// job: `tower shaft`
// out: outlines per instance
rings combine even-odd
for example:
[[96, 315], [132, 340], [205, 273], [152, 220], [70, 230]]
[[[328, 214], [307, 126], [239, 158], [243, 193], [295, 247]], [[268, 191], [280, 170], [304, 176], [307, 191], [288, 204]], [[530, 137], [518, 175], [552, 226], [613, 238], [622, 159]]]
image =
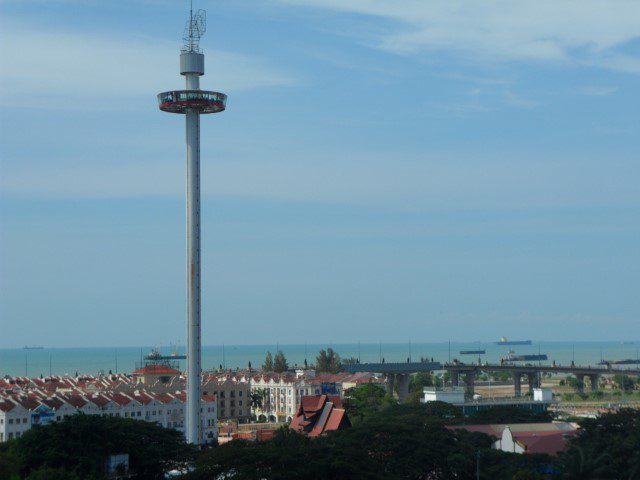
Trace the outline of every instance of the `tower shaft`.
[[[219, 92], [199, 90], [199, 77], [204, 75], [204, 55], [198, 51], [194, 28], [198, 31], [198, 38], [204, 31], [204, 13], [200, 13], [196, 18], [192, 16], [189, 25], [188, 41], [180, 56], [180, 72], [186, 78], [186, 89], [163, 92], [157, 95], [160, 110], [165, 112], [185, 114], [186, 120], [186, 258], [187, 292], [186, 310], [187, 322], [187, 377], [185, 427], [185, 435], [188, 443], [198, 445], [206, 441], [204, 433], [210, 426], [205, 427], [202, 422], [201, 406], [201, 255], [200, 160], [200, 115], [225, 111], [227, 95]], [[212, 432], [208, 431], [206, 437], [210, 438]]]
[[[187, 243], [187, 311], [187, 400], [186, 423], [186, 438], [189, 443], [200, 444], [202, 440], [202, 427], [200, 407], [201, 387], [201, 249], [200, 241], [201, 237], [200, 199], [200, 115], [197, 109], [189, 109], [186, 113], [186, 187], [187, 203], [186, 207]], [[199, 90], [199, 75], [190, 73], [186, 75], [186, 90]]]

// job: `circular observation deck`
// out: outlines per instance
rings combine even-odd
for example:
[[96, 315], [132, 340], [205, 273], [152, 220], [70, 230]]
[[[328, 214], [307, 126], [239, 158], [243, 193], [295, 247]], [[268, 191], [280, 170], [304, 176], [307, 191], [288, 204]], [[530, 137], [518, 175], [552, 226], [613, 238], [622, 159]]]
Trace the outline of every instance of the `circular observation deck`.
[[179, 90], [165, 92], [158, 94], [159, 109], [163, 111], [173, 113], [186, 114], [188, 110], [195, 110], [202, 114], [218, 113], [225, 110], [226, 105], [227, 95], [218, 92], [197, 90]]

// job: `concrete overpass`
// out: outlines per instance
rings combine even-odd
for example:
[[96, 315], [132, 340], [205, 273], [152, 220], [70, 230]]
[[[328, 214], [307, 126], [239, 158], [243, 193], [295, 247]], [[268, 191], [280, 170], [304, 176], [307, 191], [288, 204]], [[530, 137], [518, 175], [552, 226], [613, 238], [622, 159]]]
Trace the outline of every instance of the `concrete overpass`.
[[352, 373], [363, 372], [384, 374], [386, 378], [386, 385], [387, 393], [393, 396], [395, 387], [398, 394], [398, 399], [400, 403], [404, 402], [409, 392], [409, 383], [410, 375], [419, 372], [430, 372], [436, 370], [443, 370], [443, 365], [439, 362], [408, 362], [404, 363], [361, 363], [345, 365], [343, 368], [346, 372]]
[[447, 370], [450, 375], [452, 386], [459, 386], [460, 376], [464, 376], [466, 396], [473, 397], [475, 389], [475, 379], [483, 372], [505, 371], [510, 373], [514, 383], [514, 392], [516, 397], [520, 397], [522, 393], [522, 377], [527, 376], [529, 393], [540, 386], [540, 373], [560, 373], [573, 374], [585, 384], [585, 379], [589, 379], [590, 386], [592, 391], [597, 390], [600, 376], [622, 374], [640, 376], [640, 368], [628, 369], [615, 369], [610, 366], [581, 366], [540, 365], [526, 364], [522, 365], [510, 364], [483, 364], [445, 363], [444, 365], [439, 362], [408, 362], [404, 363], [362, 363], [345, 365], [344, 370], [351, 373], [362, 372], [384, 374], [387, 380], [386, 385], [387, 392], [392, 396], [397, 389], [398, 398], [401, 403], [405, 400], [409, 390], [409, 378], [411, 374], [422, 372], [431, 372], [437, 370]]
[[514, 383], [514, 392], [516, 397], [521, 396], [522, 377], [527, 376], [529, 389], [532, 394], [533, 389], [540, 387], [540, 373], [552, 373], [557, 374], [561, 373], [572, 374], [582, 381], [583, 386], [588, 377], [592, 392], [597, 390], [600, 377], [604, 375], [610, 376], [620, 374], [640, 376], [640, 369], [614, 369], [609, 366], [580, 366], [572, 365], [568, 366], [550, 365], [540, 365], [526, 364], [522, 365], [510, 364], [480, 364], [446, 363], [443, 368], [449, 372], [452, 386], [459, 386], [460, 375], [464, 376], [466, 395], [473, 396], [475, 387], [475, 380], [481, 372], [494, 372], [505, 371], [510, 373]]

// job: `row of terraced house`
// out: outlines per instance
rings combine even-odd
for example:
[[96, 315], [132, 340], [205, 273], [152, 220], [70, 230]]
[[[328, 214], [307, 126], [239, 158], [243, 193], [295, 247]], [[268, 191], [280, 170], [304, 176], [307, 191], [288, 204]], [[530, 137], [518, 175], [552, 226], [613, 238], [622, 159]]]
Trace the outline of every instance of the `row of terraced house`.
[[[0, 380], [0, 442], [19, 437], [33, 425], [46, 424], [80, 412], [86, 414], [112, 416], [150, 421], [169, 428], [184, 431], [185, 379], [181, 372], [156, 369], [139, 369], [132, 375], [123, 374], [67, 376], [53, 376], [41, 378], [9, 377]], [[363, 374], [316, 374], [312, 369], [281, 373], [246, 372], [203, 372], [202, 398], [203, 431], [206, 439], [211, 441], [217, 437], [218, 421], [244, 423], [254, 421], [276, 423], [290, 422], [294, 416], [302, 396], [326, 394], [343, 396], [345, 390], [363, 382], [378, 382], [382, 380]]]
[[[184, 389], [171, 392], [156, 392], [147, 390], [132, 382], [129, 377], [122, 375], [111, 375], [107, 377], [61, 377], [55, 376], [38, 379], [22, 377], [7, 378], [0, 380], [0, 443], [18, 437], [35, 425], [45, 425], [78, 413], [145, 420], [166, 427], [184, 431], [184, 416], [186, 396]], [[217, 439], [217, 403], [214, 395], [203, 394], [202, 401], [203, 434], [206, 440], [211, 442]], [[128, 391], [121, 391], [124, 384], [129, 386]]]

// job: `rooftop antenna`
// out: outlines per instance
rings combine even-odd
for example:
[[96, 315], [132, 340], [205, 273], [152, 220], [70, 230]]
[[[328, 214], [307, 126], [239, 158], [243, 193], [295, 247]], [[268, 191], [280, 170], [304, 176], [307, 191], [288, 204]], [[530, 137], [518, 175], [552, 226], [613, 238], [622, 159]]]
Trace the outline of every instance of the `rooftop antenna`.
[[187, 22], [183, 36], [183, 46], [181, 50], [182, 53], [201, 53], [199, 45], [200, 38], [206, 33], [206, 10], [197, 10], [194, 15], [193, 8], [193, 1], [191, 0], [190, 3], [190, 14], [189, 19]]

